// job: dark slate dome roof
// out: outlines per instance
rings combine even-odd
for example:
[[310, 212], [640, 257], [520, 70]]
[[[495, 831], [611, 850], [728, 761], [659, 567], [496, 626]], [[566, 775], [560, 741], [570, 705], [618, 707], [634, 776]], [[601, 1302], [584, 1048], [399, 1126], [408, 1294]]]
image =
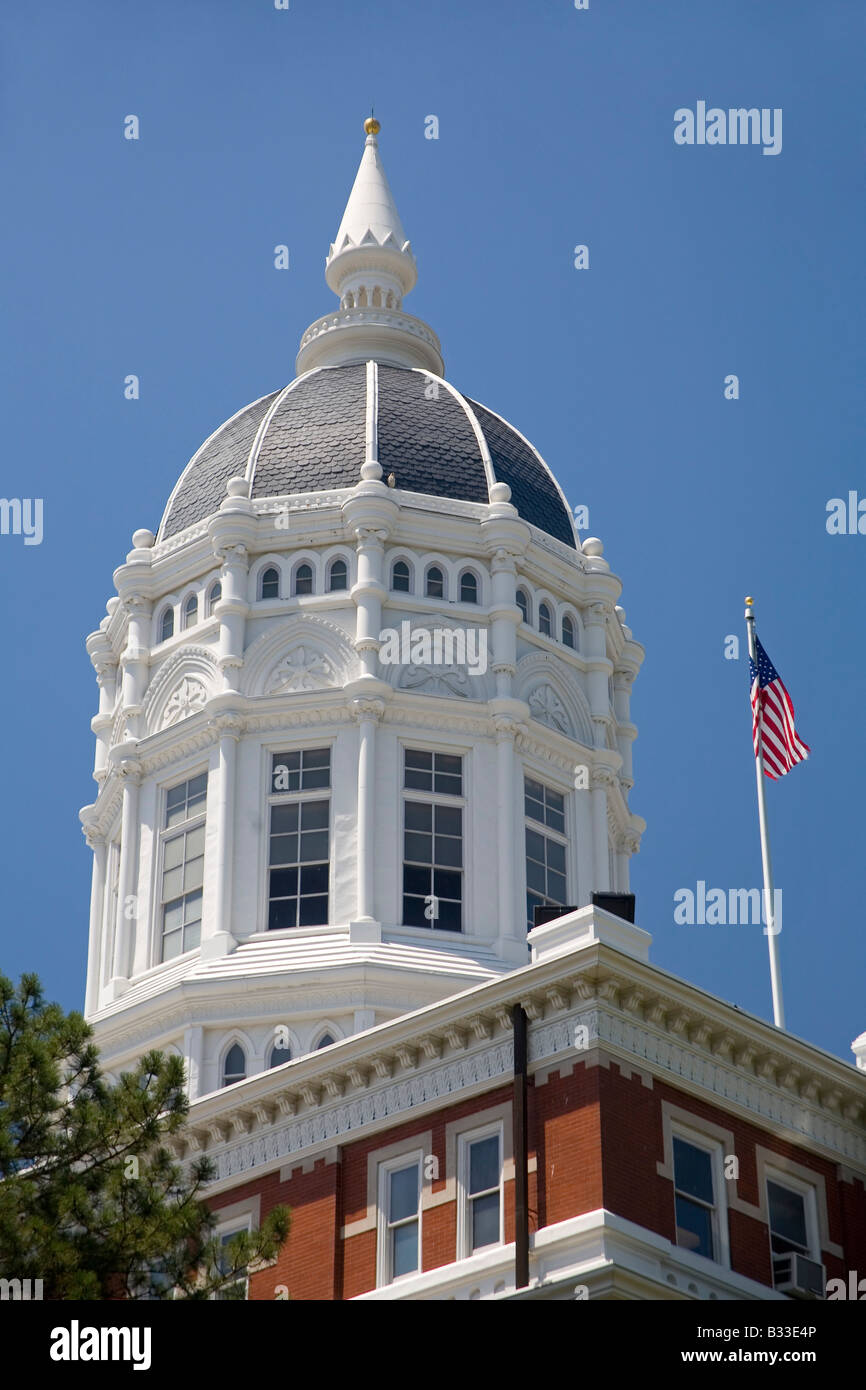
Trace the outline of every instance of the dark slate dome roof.
[[[226, 482], [239, 474], [251, 480], [252, 499], [353, 487], [359, 480], [366, 449], [367, 367], [361, 364], [320, 367], [301, 376], [284, 389], [250, 404], [219, 428], [193, 456], [170, 497], [158, 532], [161, 541], [215, 513], [226, 494]], [[568, 546], [576, 548], [571, 513], [552, 474], [538, 453], [516, 430], [496, 414], [440, 382], [437, 396], [431, 399], [429, 372], [377, 363], [376, 417], [379, 461], [385, 477], [393, 472], [400, 490], [487, 504], [490, 484], [504, 481], [511, 489], [511, 499], [521, 518]], [[485, 440], [491, 471], [489, 476], [480, 440]]]

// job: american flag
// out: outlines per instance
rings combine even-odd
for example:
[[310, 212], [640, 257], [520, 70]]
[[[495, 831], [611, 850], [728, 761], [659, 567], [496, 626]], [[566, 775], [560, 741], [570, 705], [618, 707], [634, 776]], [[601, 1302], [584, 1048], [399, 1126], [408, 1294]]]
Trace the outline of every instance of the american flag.
[[762, 752], [765, 774], [774, 780], [783, 776], [797, 763], [808, 758], [811, 749], [799, 737], [795, 728], [793, 704], [786, 688], [756, 636], [757, 666], [750, 657], [751, 701], [753, 716], [753, 742], [756, 759]]

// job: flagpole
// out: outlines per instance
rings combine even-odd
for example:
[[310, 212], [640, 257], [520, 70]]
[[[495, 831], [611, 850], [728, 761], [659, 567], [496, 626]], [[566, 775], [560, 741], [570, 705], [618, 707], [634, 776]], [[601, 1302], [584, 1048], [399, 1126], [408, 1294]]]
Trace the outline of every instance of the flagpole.
[[[755, 760], [756, 768], [758, 807], [764, 887], [765, 925], [768, 940], [774, 1020], [775, 1027], [781, 1028], [785, 1027], [779, 952], [774, 916], [775, 900], [765, 798], [763, 752], [760, 739]], [[755, 636], [755, 622], [752, 597], [747, 597], [745, 615], [748, 636], [749, 656], [756, 669], [758, 665]]]

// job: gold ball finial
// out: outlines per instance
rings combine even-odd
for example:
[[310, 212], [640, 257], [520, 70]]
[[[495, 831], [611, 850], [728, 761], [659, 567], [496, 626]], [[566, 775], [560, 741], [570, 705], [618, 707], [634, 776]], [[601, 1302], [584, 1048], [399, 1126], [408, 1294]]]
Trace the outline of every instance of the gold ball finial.
[[753, 599], [751, 596], [747, 596], [745, 601], [748, 606], [753, 606]]
[[380, 122], [371, 115], [371, 117], [367, 118], [364, 123], [364, 129], [367, 134], [378, 134], [381, 128]]

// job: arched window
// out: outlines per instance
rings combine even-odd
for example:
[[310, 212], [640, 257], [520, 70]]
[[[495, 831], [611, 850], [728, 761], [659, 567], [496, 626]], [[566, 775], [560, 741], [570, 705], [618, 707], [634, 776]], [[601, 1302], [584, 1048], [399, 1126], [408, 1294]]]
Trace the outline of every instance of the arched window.
[[268, 567], [262, 573], [260, 581], [260, 598], [264, 600], [278, 598], [279, 596], [279, 571], [274, 567]]
[[164, 610], [161, 620], [160, 627], [160, 641], [163, 642], [172, 637], [174, 633], [174, 609], [170, 606]]
[[571, 617], [567, 615], [562, 619], [562, 641], [563, 645], [573, 649], [575, 648], [575, 632], [574, 623]]
[[328, 580], [328, 591], [332, 592], [346, 590], [347, 586], [348, 574], [346, 560], [339, 558], [332, 561], [329, 569]]
[[442, 570], [438, 566], [433, 566], [427, 570], [425, 590], [427, 596], [439, 598], [443, 598], [445, 593], [444, 586], [444, 578]]
[[188, 629], [196, 624], [198, 620], [198, 596], [195, 594], [191, 594], [184, 603], [183, 612], [183, 626], [184, 630]]
[[222, 594], [221, 582], [218, 579], [212, 586], [208, 594], [206, 611], [208, 617], [212, 616], [216, 605], [220, 601]]
[[410, 592], [410, 572], [408, 564], [404, 560], [399, 560], [393, 565], [392, 572], [392, 580], [391, 587], [394, 591], [403, 592]]
[[245, 1079], [246, 1073], [246, 1061], [244, 1049], [236, 1043], [231, 1046], [226, 1055], [223, 1067], [222, 1085], [226, 1086]]
[[521, 612], [523, 622], [529, 623], [529, 604], [526, 592], [519, 588], [516, 593], [516, 602]]
[[325, 1033], [316, 1045], [316, 1051], [329, 1046], [334, 1045], [335, 1040], [329, 1033]]
[[274, 1044], [270, 1052], [268, 1064], [269, 1068], [278, 1066], [291, 1060], [292, 1055], [291, 1050]]
[[462, 602], [468, 603], [477, 604], [478, 600], [478, 585], [476, 576], [472, 572], [468, 571], [463, 573], [460, 579], [460, 598]]
[[551, 636], [551, 613], [547, 603], [543, 603], [539, 606], [538, 621], [539, 630], [543, 635]]
[[313, 575], [311, 566], [307, 563], [303, 563], [297, 567], [295, 574], [294, 591], [295, 595], [308, 595], [313, 593]]

